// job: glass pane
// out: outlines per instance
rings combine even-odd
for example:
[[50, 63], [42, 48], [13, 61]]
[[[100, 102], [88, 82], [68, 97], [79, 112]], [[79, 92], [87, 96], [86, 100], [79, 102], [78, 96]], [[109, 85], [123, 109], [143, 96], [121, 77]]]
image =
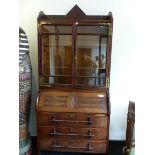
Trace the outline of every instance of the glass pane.
[[76, 75], [77, 77], [76, 82], [77, 84], [92, 85], [104, 85], [106, 59], [106, 55], [107, 39], [100, 36], [84, 35], [78, 35], [77, 38], [77, 61], [77, 65], [76, 63], [77, 70]]
[[92, 33], [103, 34], [107, 34], [108, 32], [108, 26], [78, 26], [77, 33], [84, 33], [82, 34], [88, 33]]
[[46, 26], [42, 26], [41, 31], [44, 33], [70, 33], [71, 35], [72, 31], [72, 26], [58, 26], [44, 25]]
[[70, 35], [43, 35], [42, 38], [42, 50], [43, 52], [42, 57], [42, 61], [43, 67], [42, 69], [43, 75], [48, 76], [53, 76], [48, 78], [50, 79], [45, 81], [48, 83], [55, 84], [70, 84], [72, 81], [71, 77], [72, 73], [72, 36]]

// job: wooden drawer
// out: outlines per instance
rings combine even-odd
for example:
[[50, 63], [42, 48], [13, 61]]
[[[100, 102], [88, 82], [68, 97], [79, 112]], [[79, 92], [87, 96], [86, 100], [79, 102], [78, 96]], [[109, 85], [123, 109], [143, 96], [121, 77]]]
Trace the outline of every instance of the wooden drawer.
[[56, 151], [67, 152], [77, 152], [94, 153], [106, 153], [107, 144], [106, 141], [92, 141], [76, 140], [78, 141], [74, 140], [63, 140], [51, 139], [53, 140], [47, 139], [41, 139], [40, 142], [40, 150]]
[[55, 125], [72, 126], [83, 126], [100, 127], [107, 127], [108, 121], [108, 116], [103, 114], [87, 114], [71, 113], [39, 113], [39, 124], [40, 126], [47, 125]]
[[39, 127], [39, 132], [40, 138], [61, 138], [68, 139], [66, 138], [73, 139], [79, 139], [96, 140], [106, 140], [107, 136], [107, 128], [86, 128], [70, 127], [65, 127], [53, 126], [49, 127], [50, 126], [46, 127]]

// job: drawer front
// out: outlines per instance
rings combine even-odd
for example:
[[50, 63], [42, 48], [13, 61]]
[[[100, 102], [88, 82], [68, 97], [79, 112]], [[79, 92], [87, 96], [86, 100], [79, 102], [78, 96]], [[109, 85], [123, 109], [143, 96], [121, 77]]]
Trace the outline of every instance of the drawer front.
[[107, 143], [104, 141], [82, 141], [78, 140], [80, 141], [70, 140], [57, 140], [41, 139], [40, 142], [40, 150], [56, 151], [67, 152], [77, 152], [94, 153], [106, 153], [106, 149]]
[[96, 140], [106, 140], [107, 136], [107, 128], [86, 128], [70, 127], [64, 127], [53, 126], [49, 127], [39, 127], [39, 132], [40, 138], [58, 138], [61, 139], [59, 138], [69, 139], [67, 138], [72, 139], [79, 139]]
[[40, 126], [45, 125], [55, 125], [72, 126], [83, 126], [100, 127], [107, 127], [108, 121], [108, 116], [103, 114], [87, 114], [71, 113], [45, 113], [40, 113], [39, 116], [39, 124]]

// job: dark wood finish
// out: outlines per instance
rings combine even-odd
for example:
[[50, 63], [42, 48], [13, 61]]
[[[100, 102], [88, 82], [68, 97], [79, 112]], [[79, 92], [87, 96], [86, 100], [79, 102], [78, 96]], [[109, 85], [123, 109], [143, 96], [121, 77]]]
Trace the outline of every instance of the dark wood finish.
[[[43, 26], [47, 25], [50, 26], [57, 25], [61, 26], [72, 25], [72, 47], [69, 48], [65, 47], [66, 49], [65, 55], [66, 54], [72, 50], [72, 60], [68, 59], [68, 57], [64, 56], [66, 57], [63, 61], [68, 60], [68, 67], [71, 67], [70, 65], [72, 64], [72, 70], [70, 69], [66, 69], [62, 72], [65, 74], [68, 70], [68, 73], [71, 73], [72, 77], [66, 77], [64, 76], [63, 80], [61, 83], [58, 79], [62, 78], [58, 76], [59, 77], [52, 76], [57, 80], [60, 82], [51, 85], [50, 83], [46, 84], [44, 82], [48, 81], [48, 78], [44, 78], [48, 75], [46, 73], [46, 75], [42, 73], [43, 66], [42, 59], [43, 58], [41, 45], [39, 45], [38, 44], [39, 52], [39, 68], [40, 88], [52, 88], [56, 87], [53, 85], [57, 84], [60, 85], [64, 84], [68, 85], [71, 89], [76, 87], [76, 77], [79, 75], [76, 75], [77, 59], [77, 54], [80, 49], [76, 49], [77, 37], [77, 27], [81, 25], [90, 26], [107, 26], [108, 28], [108, 33], [88, 33], [84, 34], [82, 33], [78, 33], [78, 35], [100, 35], [100, 39], [102, 37], [106, 37], [107, 39], [106, 60], [106, 68], [105, 72], [106, 80], [107, 81], [102, 84], [104, 88], [107, 87], [108, 89], [109, 85], [110, 77], [110, 70], [111, 56], [112, 36], [112, 32], [113, 20], [112, 13], [110, 13], [106, 16], [88, 16], [76, 5], [72, 10], [67, 13], [67, 15], [45, 15], [42, 11], [40, 14], [38, 18], [38, 39], [39, 37], [38, 43], [41, 44], [42, 40], [42, 35], [45, 34], [48, 36], [50, 34], [52, 35], [57, 34], [56, 36], [61, 35], [61, 34], [65, 35], [65, 32], [64, 33], [60, 33], [59, 31], [54, 32], [56, 33], [48, 33], [48, 30], [44, 31]], [[85, 86], [88, 90], [91, 86], [88, 86], [88, 81], [87, 79], [83, 78], [78, 78], [81, 82], [82, 83], [87, 85]], [[99, 49], [99, 57], [101, 57], [101, 49]], [[95, 89], [99, 89], [97, 85], [94, 85], [92, 86], [97, 88]], [[100, 58], [99, 60], [99, 64], [101, 64]], [[79, 85], [77, 86], [83, 88], [81, 87], [83, 86]], [[99, 42], [101, 45], [101, 40]], [[66, 34], [70, 34], [71, 33], [66, 33]], [[87, 84], [85, 81], [87, 80]]]
[[[48, 50], [49, 52], [49, 47], [47, 46], [45, 46], [42, 48], [43, 54], [42, 58], [43, 56], [43, 65], [46, 66], [44, 72], [43, 70], [44, 73], [42, 74], [47, 73], [45, 74], [50, 74], [50, 68], [47, 66], [50, 66], [49, 58], [49, 54]], [[45, 44], [49, 44], [49, 37], [44, 35], [42, 38], [42, 40], [43, 40]], [[49, 79], [46, 79], [45, 82], [49, 83]]]
[[102, 114], [92, 114], [76, 113], [44, 113], [40, 113], [39, 118], [39, 122], [38, 122], [40, 126], [46, 126], [54, 124], [55, 125], [57, 124], [63, 126], [71, 126], [69, 125], [76, 127], [76, 126], [83, 127], [107, 127], [108, 119], [108, 117], [106, 115]]
[[[105, 95], [107, 95], [104, 91], [102, 92], [93, 92], [81, 90], [82, 91], [59, 91], [55, 90], [51, 91], [47, 91], [43, 90], [45, 91], [40, 91], [39, 96], [39, 100], [38, 111], [51, 112], [60, 112], [58, 111], [65, 112], [74, 112], [79, 113], [77, 112], [86, 113], [92, 113], [107, 114], [108, 112], [107, 98], [109, 98]], [[97, 96], [101, 95], [101, 97], [99, 97]]]
[[41, 139], [39, 144], [40, 144], [41, 151], [42, 150], [54, 151], [67, 152], [79, 152], [83, 153], [81, 152], [90, 153], [106, 153], [106, 141], [91, 141], [85, 140], [87, 141], [81, 140], [83, 141], [75, 140], [67, 140], [51, 139]]
[[[117, 141], [109, 140], [109, 150], [108, 155], [113, 155], [111, 154], [116, 155], [122, 155], [122, 148], [125, 144], [124, 145], [125, 141], [121, 141], [115, 140]], [[31, 137], [32, 143], [32, 154], [35, 155], [37, 154], [37, 138], [38, 137], [35, 136]], [[42, 154], [43, 155], [44, 155], [50, 152], [46, 151], [43, 151]], [[55, 153], [56, 155], [65, 154], [67, 154], [65, 153], [58, 152], [60, 153]], [[73, 153], [67, 153], [69, 155], [75, 155], [74, 151]], [[81, 153], [76, 153], [77, 155], [81, 155]]]
[[[37, 137], [38, 155], [39, 155], [41, 150], [51, 151], [70, 152], [105, 154], [108, 152], [109, 134], [110, 110], [110, 98], [109, 91], [110, 69], [111, 57], [112, 35], [112, 25], [113, 21], [112, 14], [101, 16], [95, 16], [87, 15], [76, 5], [65, 15], [46, 15], [41, 11], [38, 17], [38, 48], [39, 80], [39, 89], [37, 101], [36, 100], [37, 125], [38, 139]], [[105, 54], [106, 58], [106, 63], [105, 68], [101, 65], [103, 61], [101, 58]], [[66, 26], [70, 26], [73, 31], [68, 31]], [[89, 30], [84, 33], [83, 27], [86, 29], [88, 25]], [[71, 45], [68, 41], [70, 36], [71, 36]], [[60, 25], [62, 29], [57, 30]], [[80, 29], [77, 28], [81, 25]], [[102, 41], [104, 37], [106, 39]]]
[[129, 101], [128, 112], [127, 117], [127, 121], [126, 136], [126, 140], [125, 145], [123, 149], [123, 152], [125, 155], [129, 155], [132, 147], [135, 147], [135, 137], [134, 133], [135, 127], [135, 103], [131, 101]]
[[72, 126], [70, 127], [53, 126], [44, 126], [39, 128], [39, 133], [41, 138], [55, 138], [64, 139], [62, 138], [67, 139], [79, 139], [79, 137], [82, 141], [83, 139], [87, 140], [106, 140], [107, 138], [107, 129], [105, 128], [92, 128], [94, 127], [88, 128], [81, 127], [77, 128]]

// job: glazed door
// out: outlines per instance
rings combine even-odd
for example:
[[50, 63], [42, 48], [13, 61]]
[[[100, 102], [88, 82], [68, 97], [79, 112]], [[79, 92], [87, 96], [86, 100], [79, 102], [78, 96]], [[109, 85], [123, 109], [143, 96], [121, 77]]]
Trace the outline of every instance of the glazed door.
[[46, 26], [42, 26], [42, 35], [41, 39], [42, 47], [42, 76], [43, 74], [42, 79], [43, 84], [57, 85], [62, 84], [72, 84], [72, 25], [66, 26], [48, 25], [44, 25]]
[[87, 26], [89, 25], [82, 26], [78, 25], [80, 26], [77, 26], [76, 48], [77, 61], [76, 64], [76, 85], [83, 86], [104, 86], [105, 84], [106, 70], [106, 63], [107, 43], [107, 39], [108, 27], [106, 26]]
[[85, 87], [89, 86], [94, 87], [95, 86], [103, 87], [106, 85], [107, 63], [107, 58], [108, 58], [107, 54], [109, 49], [108, 43], [109, 25], [99, 25], [77, 24], [73, 22], [72, 24], [68, 25], [41, 25], [41, 61], [42, 67], [41, 65], [42, 84], [47, 85], [59, 85], [75, 87]]

